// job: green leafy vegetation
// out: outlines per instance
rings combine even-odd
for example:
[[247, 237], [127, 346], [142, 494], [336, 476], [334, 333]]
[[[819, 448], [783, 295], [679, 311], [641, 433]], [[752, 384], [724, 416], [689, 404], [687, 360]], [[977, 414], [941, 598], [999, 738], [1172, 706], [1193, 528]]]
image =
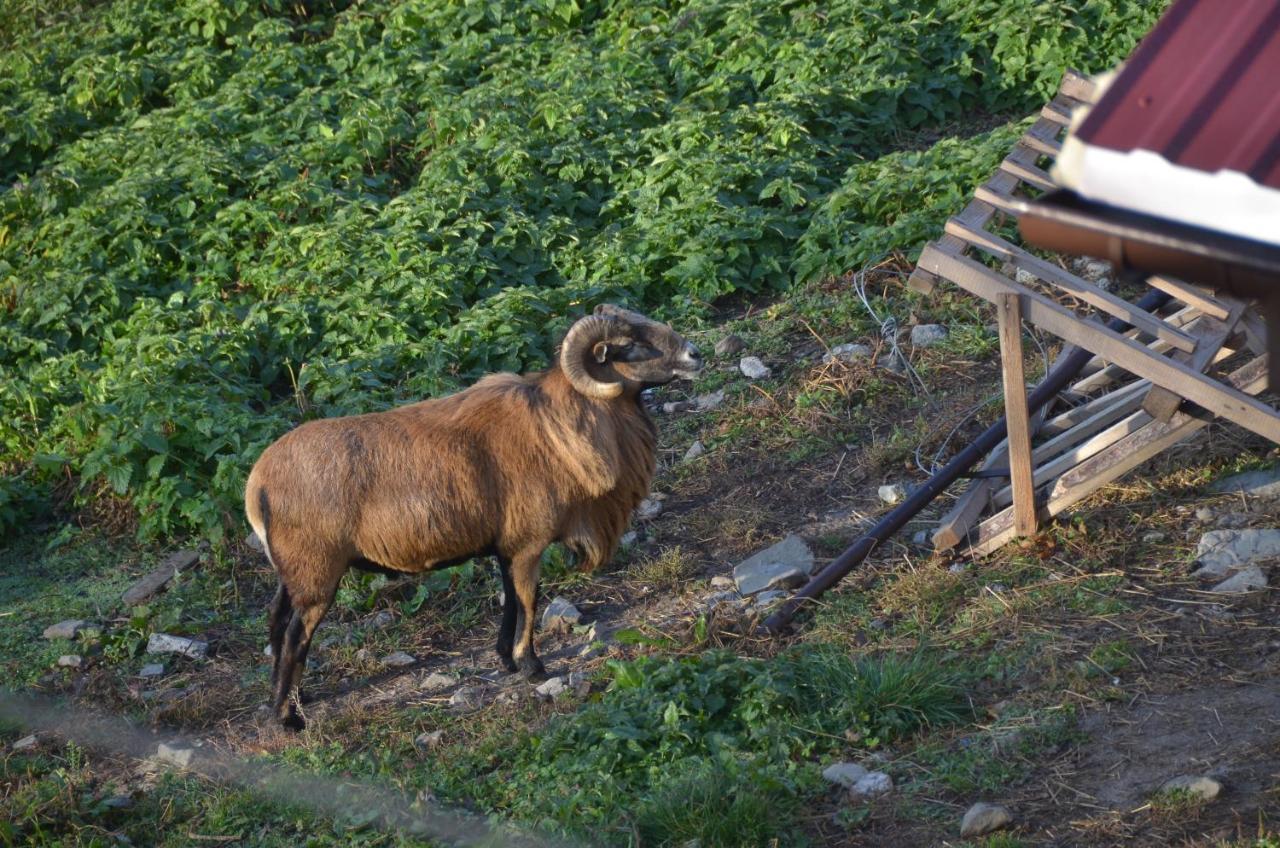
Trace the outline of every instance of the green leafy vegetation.
[[264, 444], [305, 417], [372, 410], [456, 387], [484, 371], [540, 364], [569, 321], [599, 299], [621, 298], [667, 314], [691, 314], [728, 292], [766, 292], [850, 268], [928, 237], [1002, 157], [1021, 126], [1007, 123], [1041, 105], [1068, 65], [1099, 71], [1125, 56], [1161, 9], [1138, 0], [878, 2], [427, 2], [152, 0], [44, 4], [5, 0], [0, 38], [0, 391], [0, 528], [10, 531], [67, 499], [129, 505], [142, 538], [195, 531], [216, 538], [236, 523], [244, 474]]

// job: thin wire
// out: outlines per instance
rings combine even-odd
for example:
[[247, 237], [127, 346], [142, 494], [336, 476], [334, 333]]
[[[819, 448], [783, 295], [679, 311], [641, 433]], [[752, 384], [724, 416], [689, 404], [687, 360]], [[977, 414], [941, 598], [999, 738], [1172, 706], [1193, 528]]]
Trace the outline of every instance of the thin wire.
[[879, 327], [881, 338], [890, 346], [890, 356], [903, 364], [909, 377], [926, 396], [930, 395], [927, 387], [908, 359], [901, 351], [897, 342], [898, 322], [891, 314], [882, 319], [871, 305], [865, 289], [867, 272], [886, 258], [882, 256], [864, 266], [854, 274], [852, 284], [864, 307], [873, 320]]

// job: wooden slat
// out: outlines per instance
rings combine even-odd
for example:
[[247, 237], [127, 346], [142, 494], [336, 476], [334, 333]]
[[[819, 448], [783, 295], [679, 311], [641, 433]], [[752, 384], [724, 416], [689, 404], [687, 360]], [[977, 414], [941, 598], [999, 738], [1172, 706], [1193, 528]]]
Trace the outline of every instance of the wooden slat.
[[1222, 301], [1200, 288], [1175, 279], [1159, 276], [1152, 276], [1147, 279], [1148, 285], [1170, 295], [1183, 303], [1194, 307], [1203, 313], [1219, 320], [1225, 320], [1231, 309]]
[[1010, 159], [1005, 159], [1000, 166], [1001, 170], [1043, 191], [1050, 191], [1057, 187], [1048, 173], [1037, 167], [1030, 165], [1024, 165]]
[[[1170, 389], [1216, 414], [1280, 444], [1280, 417], [1275, 410], [1253, 398], [1219, 383], [1182, 364], [1154, 354], [1138, 343], [1095, 322], [1083, 320], [1038, 293], [1023, 290], [1024, 315], [1035, 324], [1066, 340], [1122, 365], [1128, 371]], [[919, 261], [926, 269], [992, 302], [1002, 293], [1019, 291], [1008, 279], [965, 257], [951, 257], [927, 246]]]
[[[1066, 390], [1070, 393], [1087, 395], [1110, 384], [1124, 379], [1132, 375], [1119, 365], [1107, 362], [1100, 357], [1093, 357], [1080, 372], [1085, 375]], [[1193, 307], [1185, 307], [1177, 312], [1164, 318], [1165, 323], [1176, 328], [1183, 329], [1190, 334], [1198, 321], [1205, 317]], [[1140, 337], [1139, 341], [1146, 344], [1149, 350], [1162, 355], [1170, 350], [1171, 346], [1159, 340], [1152, 340], [1150, 336], [1139, 334], [1135, 329], [1124, 333], [1128, 337]]]
[[[1244, 311], [1245, 303], [1237, 301], [1235, 307], [1223, 321], [1206, 315], [1191, 332], [1200, 339], [1194, 354], [1177, 352], [1172, 356], [1175, 360], [1183, 362], [1198, 372], [1204, 372], [1215, 359], [1222, 348], [1232, 334]], [[1169, 421], [1184, 399], [1168, 389], [1156, 386], [1150, 390], [1143, 402], [1143, 409], [1156, 420]]]
[[1059, 89], [1061, 94], [1084, 103], [1092, 103], [1097, 95], [1095, 83], [1089, 78], [1069, 68], [1065, 73]]
[[1190, 352], [1195, 349], [1196, 340], [1187, 334], [1170, 326], [1157, 317], [1051, 263], [1034, 256], [1000, 237], [987, 231], [973, 228], [957, 218], [952, 218], [945, 226], [945, 231], [1004, 261], [1010, 262], [1114, 317], [1118, 317], [1178, 349]]
[[998, 192], [990, 187], [990, 183], [979, 187], [975, 191], [975, 198], [991, 205], [1010, 215], [1017, 215], [1019, 200], [1006, 193]]
[[999, 330], [1012, 495], [1015, 512], [1015, 529], [1020, 536], [1033, 536], [1037, 529], [1035, 497], [1032, 480], [1031, 439], [1027, 404], [1022, 342], [1021, 338], [1022, 326], [1019, 293], [1004, 293], [996, 302]]
[[[1040, 517], [1047, 519], [1061, 512], [1207, 425], [1210, 420], [1180, 412], [1169, 423], [1150, 420], [1146, 426], [1063, 475], [1055, 484]], [[997, 549], [1015, 537], [1012, 508], [1006, 508], [979, 525], [970, 552], [976, 556], [982, 556]], [[1266, 356], [1260, 356], [1234, 372], [1227, 380], [1234, 390], [1250, 396], [1261, 392], [1267, 382]]]
[[1029, 133], [1020, 140], [1021, 144], [1025, 145], [1039, 154], [1055, 158], [1061, 152], [1061, 144], [1055, 140], [1051, 141], [1032, 135]]
[[1150, 385], [1150, 381], [1140, 380], [1075, 407], [1045, 422], [1041, 430], [1042, 435], [1054, 437], [1067, 431], [1104, 410], [1129, 398], [1140, 397]]
[[1070, 121], [1070, 114], [1071, 104], [1064, 99], [1055, 97], [1055, 99], [1041, 109], [1040, 115], [1045, 119], [1053, 123], [1064, 127], [1068, 125]]

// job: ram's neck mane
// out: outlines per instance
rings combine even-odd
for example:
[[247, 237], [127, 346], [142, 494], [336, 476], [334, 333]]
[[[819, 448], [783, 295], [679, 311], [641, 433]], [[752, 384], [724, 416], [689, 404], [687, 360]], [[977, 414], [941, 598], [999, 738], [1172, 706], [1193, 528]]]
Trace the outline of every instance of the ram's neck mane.
[[656, 447], [656, 428], [633, 391], [608, 401], [588, 398], [575, 390], [558, 366], [527, 378], [549, 401], [534, 412], [540, 414], [549, 445], [566, 470], [581, 484], [586, 497], [598, 497], [616, 489], [639, 493], [635, 498], [636, 503], [647, 494], [655, 469]]

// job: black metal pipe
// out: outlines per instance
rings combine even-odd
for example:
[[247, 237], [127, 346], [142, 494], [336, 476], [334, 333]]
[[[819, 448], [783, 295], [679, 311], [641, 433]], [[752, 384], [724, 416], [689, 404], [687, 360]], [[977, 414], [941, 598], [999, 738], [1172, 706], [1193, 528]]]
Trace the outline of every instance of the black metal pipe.
[[[779, 634], [788, 626], [803, 604], [824, 593], [865, 560], [876, 547], [890, 538], [912, 518], [1007, 436], [1007, 419], [1001, 418], [980, 435], [904, 501], [888, 513], [868, 532], [816, 575], [795, 595], [781, 604], [763, 623], [763, 628], [774, 635]], [[1073, 379], [1095, 354], [1080, 348], [1057, 363], [1027, 398], [1028, 413], [1032, 414], [1046, 404]], [[1156, 310], [1169, 301], [1169, 295], [1152, 289], [1135, 306], [1145, 311]], [[1127, 331], [1132, 326], [1121, 319], [1113, 318], [1106, 326], [1117, 333]]]

